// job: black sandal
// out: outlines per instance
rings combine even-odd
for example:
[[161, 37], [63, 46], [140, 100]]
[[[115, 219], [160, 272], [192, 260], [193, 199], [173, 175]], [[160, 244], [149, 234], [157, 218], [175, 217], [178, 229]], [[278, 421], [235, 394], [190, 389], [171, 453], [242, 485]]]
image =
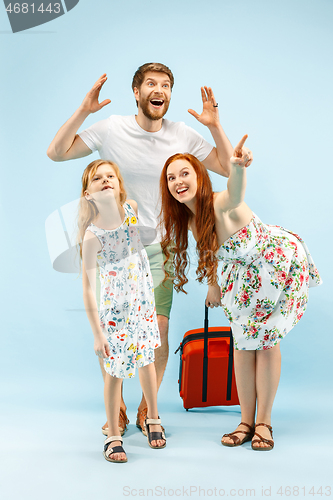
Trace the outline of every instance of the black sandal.
[[118, 463], [126, 463], [127, 461], [127, 456], [125, 460], [117, 460], [110, 458], [110, 455], [116, 453], [124, 453], [126, 454], [122, 446], [117, 446], [113, 447], [113, 448], [108, 445], [114, 441], [119, 441], [123, 443], [121, 436], [111, 436], [105, 440], [103, 454], [106, 460], [111, 462]]
[[[147, 431], [147, 438], [149, 446], [154, 449], [161, 449], [165, 447], [166, 446], [166, 440], [164, 432], [162, 426], [162, 432], [149, 432], [149, 425], [161, 425], [161, 421], [159, 417], [157, 418], [159, 419], [150, 419], [146, 418], [145, 421], [145, 428]], [[156, 440], [162, 440], [162, 438], [165, 442], [162, 446], [153, 446], [151, 445], [151, 441]]]

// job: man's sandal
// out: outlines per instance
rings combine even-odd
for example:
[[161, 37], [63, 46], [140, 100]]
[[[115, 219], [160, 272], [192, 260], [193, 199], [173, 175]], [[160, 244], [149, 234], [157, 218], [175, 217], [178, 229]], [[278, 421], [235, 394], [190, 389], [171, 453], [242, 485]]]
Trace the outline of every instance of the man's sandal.
[[148, 408], [146, 407], [141, 410], [138, 409], [136, 424], [137, 428], [139, 428], [145, 436], [147, 436], [147, 432], [145, 428], [145, 421], [147, 417], [147, 414]]
[[110, 445], [113, 441], [119, 441], [123, 443], [121, 436], [112, 436], [108, 438], [107, 438], [104, 443], [104, 449], [103, 454], [106, 460], [110, 462], [119, 463], [123, 463], [127, 462], [127, 456], [125, 460], [117, 460], [110, 458], [110, 455], [118, 453], [125, 453], [125, 452], [122, 446], [116, 446], [112, 448]]
[[[119, 420], [118, 425], [120, 434], [122, 437], [127, 429], [127, 425], [129, 424], [129, 420], [127, 416], [126, 411], [121, 408], [120, 409], [119, 416]], [[107, 436], [108, 434], [108, 422], [107, 422], [102, 426], [102, 431], [103, 435]]]
[[[149, 429], [149, 425], [161, 425], [161, 420], [158, 416], [158, 419], [150, 419], [146, 418], [144, 424], [145, 429], [149, 446], [154, 449], [161, 449], [165, 447], [166, 445], [166, 440], [164, 432], [163, 427], [161, 426], [162, 430], [163, 431], [157, 432], [150, 432]], [[152, 446], [151, 442], [154, 440], [163, 440], [165, 441], [163, 445], [159, 446]]]
[[[274, 446], [274, 442], [273, 439], [267, 439], [263, 437], [259, 434], [256, 432], [254, 432], [254, 436], [256, 436], [260, 439], [253, 439], [252, 442], [252, 449], [256, 451], [268, 451], [272, 450]], [[272, 438], [273, 438], [273, 433], [272, 428], [270, 425], [263, 423], [259, 423], [255, 424], [255, 429], [259, 426], [264, 426], [269, 429]], [[268, 446], [260, 447], [262, 446], [254, 446], [255, 443], [263, 443], [261, 442], [268, 444]]]
[[[223, 435], [221, 441], [222, 445], [229, 447], [234, 447], [239, 446], [246, 442], [251, 440], [255, 432], [255, 428], [244, 422], [242, 422], [238, 425], [241, 425], [246, 426], [249, 430], [250, 431], [237, 430], [231, 433], [225, 434]], [[232, 439], [233, 443], [223, 442], [222, 440], [224, 437], [228, 437]], [[236, 434], [244, 434], [244, 438], [240, 439]]]

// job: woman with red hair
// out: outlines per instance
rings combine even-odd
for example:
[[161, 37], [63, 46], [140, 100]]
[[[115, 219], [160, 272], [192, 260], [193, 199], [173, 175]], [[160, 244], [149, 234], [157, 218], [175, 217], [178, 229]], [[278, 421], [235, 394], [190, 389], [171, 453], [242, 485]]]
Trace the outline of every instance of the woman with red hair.
[[[281, 356], [279, 342], [301, 318], [307, 306], [309, 287], [321, 284], [321, 279], [305, 244], [299, 236], [280, 227], [263, 224], [244, 201], [246, 186], [246, 168], [252, 163], [252, 154], [245, 146], [246, 134], [236, 147], [231, 160], [231, 171], [226, 190], [214, 194], [208, 173], [203, 165], [191, 154], [176, 154], [169, 158], [163, 168], [160, 182], [162, 202], [161, 223], [164, 233], [161, 245], [168, 259], [170, 255], [168, 249], [170, 244], [174, 245], [175, 289], [186, 293], [183, 287], [187, 282], [186, 273], [188, 265], [188, 230], [191, 230], [197, 244], [198, 262], [197, 275], [200, 282], [206, 279], [208, 283], [207, 306], [214, 307], [222, 306], [232, 328], [235, 350], [235, 374], [241, 409], [242, 421], [235, 431], [222, 437], [222, 444], [231, 447], [238, 446], [251, 439], [253, 450], [270, 451], [274, 446], [271, 422], [271, 412], [280, 377]], [[223, 263], [220, 286], [217, 280], [217, 271], [219, 259]]]

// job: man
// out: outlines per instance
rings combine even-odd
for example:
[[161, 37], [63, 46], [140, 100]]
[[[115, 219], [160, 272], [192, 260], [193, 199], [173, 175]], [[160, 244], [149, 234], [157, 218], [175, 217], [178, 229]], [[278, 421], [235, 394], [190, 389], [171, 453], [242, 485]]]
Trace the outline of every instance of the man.
[[[118, 164], [123, 175], [128, 196], [138, 202], [141, 238], [146, 247], [154, 280], [156, 309], [162, 345], [155, 352], [155, 364], [158, 389], [161, 383], [168, 359], [168, 323], [172, 300], [172, 281], [166, 282], [166, 286], [160, 284], [164, 277], [163, 266], [163, 257], [160, 246], [160, 236], [156, 229], [159, 210], [159, 179], [162, 168], [168, 157], [179, 152], [189, 152], [202, 161], [206, 168], [228, 178], [230, 166], [229, 162], [233, 149], [219, 122], [218, 107], [211, 89], [206, 87], [201, 88], [203, 107], [201, 115], [192, 110], [188, 110], [199, 122], [209, 128], [216, 145], [214, 148], [195, 131], [181, 122], [172, 122], [163, 118], [169, 107], [174, 78], [170, 69], [161, 63], [147, 63], [138, 68], [133, 78], [132, 87], [138, 109], [136, 115], [126, 117], [112, 115], [77, 135], [77, 131], [89, 114], [94, 113], [110, 103], [108, 98], [99, 104], [99, 93], [107, 78], [106, 74], [102, 75], [84, 99], [81, 105], [69, 120], [60, 128], [48, 149], [47, 154], [53, 161], [64, 161], [86, 156], [98, 149], [101, 158], [113, 161]], [[137, 425], [142, 431], [147, 409], [143, 396], [138, 408]], [[120, 430], [123, 435], [128, 422], [125, 403], [122, 399], [119, 421]], [[103, 434], [107, 425], [103, 426]]]

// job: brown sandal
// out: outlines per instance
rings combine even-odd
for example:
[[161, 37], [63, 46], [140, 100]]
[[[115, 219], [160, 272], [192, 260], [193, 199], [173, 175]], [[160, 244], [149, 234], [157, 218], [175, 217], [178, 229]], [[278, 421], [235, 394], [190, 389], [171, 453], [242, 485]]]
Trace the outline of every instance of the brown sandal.
[[[247, 427], [250, 431], [237, 430], [231, 433], [225, 434], [223, 436], [221, 440], [221, 442], [223, 446], [234, 447], [239, 446], [246, 442], [251, 440], [254, 434], [254, 427], [244, 422], [242, 422], [238, 425], [243, 425]], [[227, 443], [222, 441], [223, 437], [230, 437], [233, 441], [233, 443]], [[243, 434], [245, 435], [243, 439], [242, 440], [237, 436], [235, 435], [239, 433]]]
[[145, 436], [147, 436], [147, 431], [145, 427], [145, 421], [147, 417], [147, 414], [148, 408], [146, 407], [141, 410], [138, 410], [136, 423], [136, 427], [140, 429]]
[[[129, 420], [127, 416], [126, 411], [121, 408], [120, 407], [119, 418], [119, 423], [118, 421], [119, 431], [119, 432], [122, 437], [127, 429], [127, 425], [129, 424]], [[102, 431], [103, 435], [108, 435], [108, 422], [107, 422], [102, 426]]]
[[[256, 436], [260, 439], [253, 439], [252, 441], [252, 449], [256, 451], [268, 451], [272, 450], [274, 446], [274, 442], [273, 439], [271, 440], [265, 438], [256, 432], [254, 432], [254, 436]], [[255, 429], [259, 426], [264, 426], [269, 429], [272, 439], [273, 437], [273, 433], [272, 428], [270, 425], [263, 423], [259, 423], [255, 424]], [[270, 446], [260, 447], [262, 446], [253, 446], [256, 443], [260, 443], [262, 442], [266, 443]]]

